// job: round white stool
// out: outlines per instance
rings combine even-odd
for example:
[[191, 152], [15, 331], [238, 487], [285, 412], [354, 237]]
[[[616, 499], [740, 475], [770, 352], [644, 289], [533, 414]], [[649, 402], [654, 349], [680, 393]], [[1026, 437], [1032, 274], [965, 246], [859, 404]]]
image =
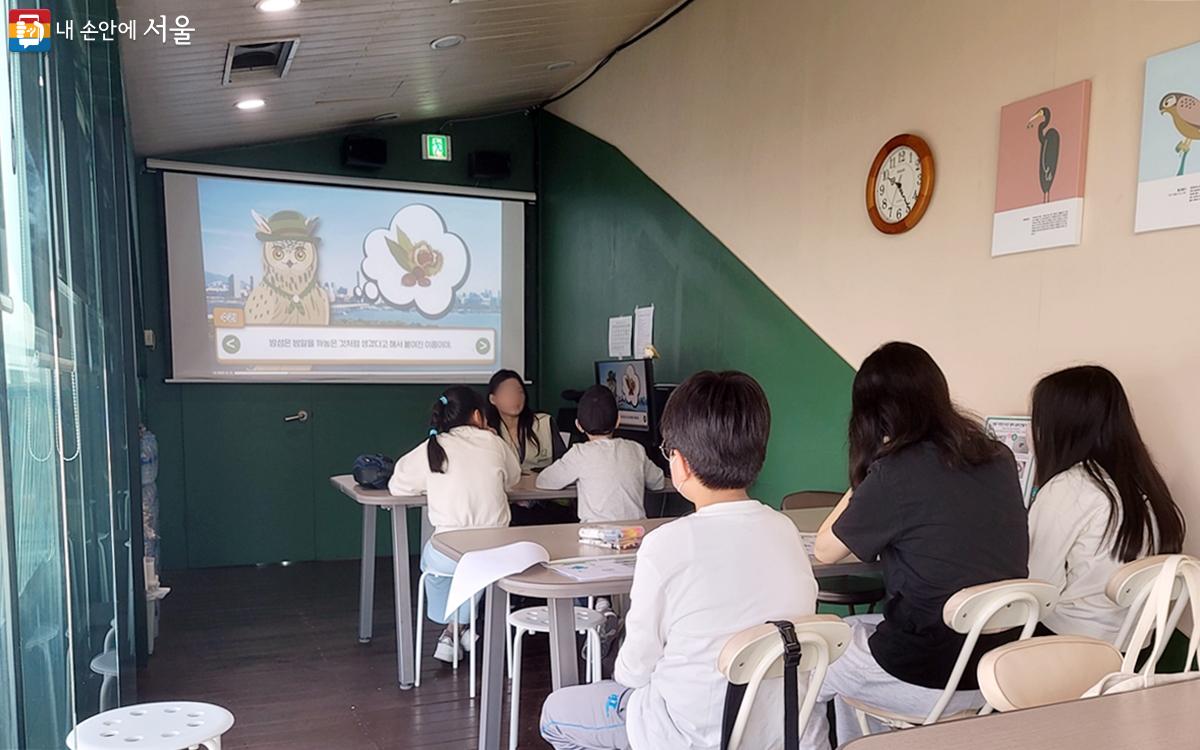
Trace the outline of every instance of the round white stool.
[[[516, 750], [517, 744], [520, 696], [521, 648], [523, 638], [526, 633], [550, 633], [548, 606], [534, 606], [511, 612], [508, 616], [508, 625], [515, 630], [511, 654], [511, 687], [509, 740], [510, 750]], [[574, 607], [576, 633], [586, 633], [588, 640], [588, 682], [598, 682], [601, 677], [600, 631], [605, 621], [605, 616], [594, 610], [582, 607]]]
[[136, 704], [103, 712], [80, 723], [67, 735], [66, 746], [71, 750], [177, 750], [202, 746], [211, 750], [221, 750], [221, 736], [235, 724], [233, 715], [222, 707], [206, 703], [179, 701]]

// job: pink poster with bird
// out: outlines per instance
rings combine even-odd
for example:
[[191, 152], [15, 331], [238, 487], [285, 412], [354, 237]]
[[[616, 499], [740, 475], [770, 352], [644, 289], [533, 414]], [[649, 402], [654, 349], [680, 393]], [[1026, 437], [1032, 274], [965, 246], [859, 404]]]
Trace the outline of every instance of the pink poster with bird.
[[1080, 244], [1081, 236], [1091, 90], [1091, 81], [1084, 80], [1009, 104], [1001, 109], [998, 168], [993, 227], [992, 255], [997, 256], [1033, 250]]

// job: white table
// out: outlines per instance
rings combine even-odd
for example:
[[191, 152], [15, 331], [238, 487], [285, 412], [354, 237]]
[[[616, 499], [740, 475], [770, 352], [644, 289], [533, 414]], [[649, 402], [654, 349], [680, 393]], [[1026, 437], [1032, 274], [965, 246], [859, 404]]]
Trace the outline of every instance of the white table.
[[[410, 575], [410, 555], [407, 518], [407, 508], [414, 507], [421, 508], [422, 528], [426, 525], [427, 496], [393, 496], [386, 490], [373, 490], [358, 485], [351, 474], [331, 476], [330, 481], [334, 488], [359, 504], [362, 509], [362, 554], [360, 572], [360, 604], [358, 638], [361, 643], [369, 642], [373, 635], [374, 588], [377, 512], [379, 508], [391, 511], [391, 524], [393, 551], [393, 567], [397, 636], [398, 681], [402, 689], [411, 689], [414, 679], [413, 624], [413, 608]], [[576, 498], [577, 492], [573, 485], [561, 490], [541, 490], [535, 487], [536, 475], [524, 474], [518, 484], [508, 492], [509, 502]], [[669, 484], [661, 491], [646, 490], [650, 494], [661, 494], [675, 491]]]
[[[551, 623], [550, 641], [552, 689], [579, 684], [574, 632], [574, 598], [596, 595], [618, 595], [630, 592], [632, 576], [589, 582], [578, 581], [538, 565], [519, 574], [502, 579], [489, 587], [485, 605], [479, 750], [498, 750], [500, 746], [500, 715], [504, 686], [505, 598], [501, 592], [547, 599]], [[582, 524], [555, 525], [454, 531], [439, 534], [433, 540], [434, 547], [456, 561], [469, 551], [493, 548], [519, 541], [536, 542], [546, 548], [551, 559], [610, 556], [619, 553], [578, 543], [578, 530]], [[832, 565], [814, 562], [813, 571], [819, 577], [859, 574], [878, 569], [876, 564], [851, 560]], [[832, 508], [784, 511], [802, 532], [815, 532]], [[648, 531], [674, 519], [664, 518], [639, 522]]]
[[847, 746], [852, 750], [1010, 750], [1022, 748], [1053, 748], [1057, 750], [1130, 750], [1195, 747], [1200, 730], [1200, 681], [1194, 680], [1144, 690], [985, 716], [878, 734], [856, 740]]

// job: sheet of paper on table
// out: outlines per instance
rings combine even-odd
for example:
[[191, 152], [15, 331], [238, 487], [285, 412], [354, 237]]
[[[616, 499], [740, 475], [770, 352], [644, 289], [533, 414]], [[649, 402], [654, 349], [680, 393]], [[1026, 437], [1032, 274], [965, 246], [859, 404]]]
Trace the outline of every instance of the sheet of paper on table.
[[478, 592], [500, 579], [522, 572], [536, 564], [549, 561], [549, 552], [542, 546], [533, 542], [522, 541], [495, 548], [468, 552], [463, 555], [455, 568], [444, 616], [449, 619], [456, 609]]
[[549, 569], [563, 575], [579, 581], [589, 581], [624, 578], [632, 575], [636, 561], [635, 555], [624, 555], [600, 558], [569, 561], [548, 562], [544, 565]]

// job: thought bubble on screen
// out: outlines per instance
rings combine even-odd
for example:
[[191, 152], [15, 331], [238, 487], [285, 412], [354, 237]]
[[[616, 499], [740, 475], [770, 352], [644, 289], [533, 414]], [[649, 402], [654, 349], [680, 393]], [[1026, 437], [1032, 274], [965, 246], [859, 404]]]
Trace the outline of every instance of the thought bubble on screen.
[[414, 204], [405, 207], [394, 215], [388, 227], [372, 230], [363, 241], [364, 257], [360, 267], [363, 275], [377, 286], [379, 296], [392, 305], [405, 308], [414, 307], [425, 317], [437, 318], [446, 314], [453, 304], [456, 290], [465, 282], [470, 266], [469, 252], [461, 237], [447, 230], [442, 217], [430, 206]]

